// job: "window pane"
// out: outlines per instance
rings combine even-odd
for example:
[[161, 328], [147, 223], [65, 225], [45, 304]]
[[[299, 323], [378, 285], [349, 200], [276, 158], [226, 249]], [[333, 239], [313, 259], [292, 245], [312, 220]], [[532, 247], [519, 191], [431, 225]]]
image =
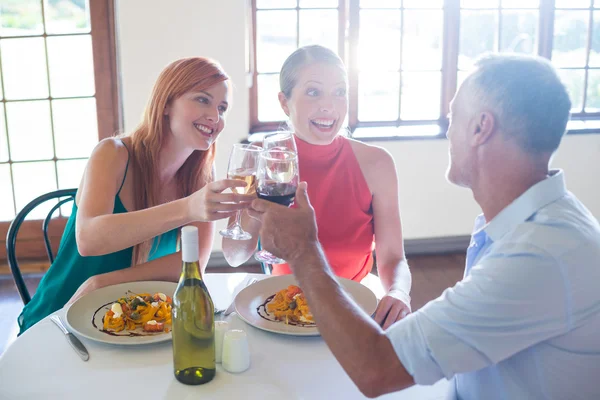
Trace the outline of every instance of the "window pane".
[[[13, 171], [14, 186], [17, 210], [21, 210], [26, 204], [38, 196], [56, 189], [55, 163], [51, 161], [45, 162], [19, 163], [12, 165]], [[27, 219], [43, 219], [47, 214], [53, 205], [57, 203], [56, 201], [47, 201], [34, 209], [28, 216]]]
[[[84, 159], [82, 160], [75, 160], [57, 161], [58, 185], [58, 189], [78, 188], [79, 187], [88, 159]], [[70, 216], [73, 204], [72, 202], [67, 202], [66, 204], [60, 207], [61, 215], [68, 217]]]
[[337, 8], [339, 4], [338, 0], [300, 0], [300, 7], [311, 8]]
[[58, 184], [58, 188], [61, 189], [78, 188], [80, 184], [82, 176], [88, 161], [87, 159], [82, 159], [80, 160], [62, 160], [57, 161]]
[[438, 119], [440, 115], [441, 77], [441, 72], [405, 72], [402, 77], [401, 120], [430, 120]]
[[509, 51], [521, 53], [532, 54], [537, 53], [537, 35], [539, 20], [537, 11], [505, 11], [502, 13], [501, 44], [501, 51]]
[[404, 18], [405, 25], [404, 27], [402, 69], [425, 70], [437, 70], [441, 69], [442, 57], [442, 42], [443, 16], [442, 11], [420, 11], [406, 10]]
[[584, 67], [586, 60], [586, 52], [588, 31], [589, 11], [555, 11], [554, 33], [552, 59], [555, 65], [561, 67]]
[[48, 97], [48, 88], [44, 39], [42, 38], [27, 38], [25, 39], [9, 39], [0, 41], [1, 45], [3, 77], [5, 95], [7, 99], [15, 99], [44, 98]]
[[96, 102], [94, 98], [87, 99], [57, 100], [52, 101], [52, 105], [54, 129], [56, 152], [56, 158], [69, 158], [88, 157], [91, 153], [98, 140], [98, 132], [96, 110]]
[[49, 101], [38, 101], [10, 102], [6, 104], [8, 125], [9, 140], [11, 152], [12, 161], [45, 160], [50, 159], [54, 156], [51, 130], [50, 109]]
[[540, 0], [502, 0], [501, 4], [503, 8], [530, 8], [535, 9], [539, 8], [540, 2]]
[[459, 5], [463, 8], [474, 8], [478, 9], [493, 8], [498, 8], [499, 6], [499, 0], [461, 0]]
[[561, 79], [567, 88], [571, 99], [572, 105], [572, 112], [582, 112], [583, 98], [584, 74], [584, 70], [562, 70], [558, 70]]
[[46, 31], [51, 34], [62, 33], [81, 33], [90, 31], [90, 22], [89, 5], [88, 0], [64, 0], [58, 1], [48, 0], [44, 0], [44, 10], [46, 18]]
[[585, 111], [588, 112], [596, 112], [600, 111], [600, 70], [588, 70], [588, 78], [587, 97]]
[[498, 12], [494, 11], [461, 11], [460, 32], [460, 43], [458, 68], [464, 70], [470, 68], [474, 60], [484, 53], [496, 50], [497, 37], [498, 31]]
[[282, 65], [285, 60], [296, 48], [296, 11], [259, 11], [257, 14], [257, 66], [258, 72], [279, 72]]
[[366, 72], [359, 75], [358, 114], [359, 121], [393, 121], [398, 119], [399, 85], [399, 72], [386, 73], [376, 72], [378, 73]]
[[21, 36], [43, 34], [43, 23], [41, 3], [40, 0], [18, 0], [16, 1], [3, 1], [0, 7], [0, 21], [1, 25], [0, 36]]
[[404, 0], [402, 5], [406, 8], [443, 8], [444, 0]]
[[300, 13], [300, 38], [299, 45], [302, 46], [314, 44], [318, 44], [329, 48], [337, 53], [338, 49], [338, 10], [302, 10]]
[[363, 8], [400, 8], [401, 6], [401, 0], [360, 0], [360, 7]]
[[359, 53], [359, 71], [375, 70], [384, 71], [399, 70], [400, 66], [400, 38], [401, 10], [396, 11], [364, 10], [360, 12]]
[[8, 153], [8, 146], [6, 134], [4, 113], [4, 109], [0, 104], [0, 162], [5, 162], [9, 160]]
[[589, 66], [600, 66], [600, 11], [594, 11], [593, 19], [593, 29], [592, 33], [593, 33], [591, 46], [591, 50], [589, 56]]
[[273, 74], [271, 75], [258, 75], [257, 79], [258, 105], [258, 117], [259, 121], [282, 121], [287, 119], [287, 117], [281, 108], [278, 100], [279, 86], [279, 74]]
[[93, 96], [95, 92], [94, 79], [94, 71], [91, 36], [89, 35], [81, 35], [79, 36], [51, 37], [47, 38], [51, 93], [53, 97]]
[[0, 193], [3, 193], [0, 197], [0, 221], [9, 221], [14, 218], [16, 214], [14, 208], [13, 197], [13, 193], [10, 174], [10, 164], [0, 164]]
[[283, 8], [295, 8], [297, 5], [297, 0], [257, 0], [257, 9]]
[[555, 8], [583, 8], [590, 7], [591, 5], [591, 0], [555, 0]]

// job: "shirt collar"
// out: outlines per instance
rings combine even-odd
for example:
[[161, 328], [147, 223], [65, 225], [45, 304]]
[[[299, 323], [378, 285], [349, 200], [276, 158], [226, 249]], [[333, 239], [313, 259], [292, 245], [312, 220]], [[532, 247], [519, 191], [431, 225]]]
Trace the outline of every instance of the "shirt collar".
[[493, 241], [497, 241], [517, 225], [526, 220], [543, 207], [553, 202], [563, 196], [567, 193], [566, 187], [564, 179], [564, 174], [562, 170], [550, 170], [549, 177], [537, 183], [530, 188], [506, 207], [494, 218], [486, 225], [484, 225], [485, 220], [481, 214], [477, 219], [475, 227], [476, 231], [483, 230]]

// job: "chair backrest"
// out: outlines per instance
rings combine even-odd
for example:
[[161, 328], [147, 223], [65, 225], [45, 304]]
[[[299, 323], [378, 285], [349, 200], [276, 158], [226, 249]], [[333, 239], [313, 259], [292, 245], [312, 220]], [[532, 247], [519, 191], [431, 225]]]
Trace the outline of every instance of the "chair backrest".
[[17, 261], [15, 250], [18, 232], [23, 222], [29, 213], [39, 205], [53, 199], [65, 198], [57, 202], [51, 209], [42, 223], [42, 229], [45, 247], [51, 265], [54, 260], [54, 256], [48, 234], [48, 226], [54, 212], [61, 206], [67, 202], [74, 201], [77, 189], [73, 188], [71, 189], [64, 189], [58, 190], [44, 194], [31, 201], [20, 211], [12, 222], [7, 233], [6, 247], [8, 262], [19, 294], [24, 304], [30, 303], [31, 297], [25, 283]]

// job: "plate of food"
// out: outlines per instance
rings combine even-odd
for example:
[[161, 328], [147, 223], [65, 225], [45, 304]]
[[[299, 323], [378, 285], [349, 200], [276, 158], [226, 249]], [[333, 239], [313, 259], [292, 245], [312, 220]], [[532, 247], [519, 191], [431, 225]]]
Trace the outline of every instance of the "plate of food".
[[161, 342], [171, 340], [171, 315], [172, 297], [178, 284], [172, 282], [150, 281], [123, 283], [98, 289], [83, 296], [74, 302], [66, 311], [66, 322], [73, 332], [85, 338], [105, 343], [125, 345], [136, 345]]
[[[282, 275], [263, 279], [245, 288], [239, 292], [234, 301], [236, 311], [240, 318], [249, 324], [263, 330], [287, 335], [306, 336], [319, 336], [319, 331], [303, 292], [297, 285], [294, 275]], [[377, 307], [377, 299], [374, 293], [367, 287], [357, 282], [343, 278], [338, 277], [338, 281], [353, 299], [367, 314], [371, 315]]]

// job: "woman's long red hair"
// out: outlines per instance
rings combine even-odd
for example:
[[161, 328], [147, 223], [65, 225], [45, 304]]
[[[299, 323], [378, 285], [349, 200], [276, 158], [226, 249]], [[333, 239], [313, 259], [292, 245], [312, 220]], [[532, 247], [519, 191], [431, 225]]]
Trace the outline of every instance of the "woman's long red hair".
[[[157, 181], [158, 173], [157, 169], [159, 154], [169, 132], [169, 122], [168, 117], [164, 115], [165, 108], [173, 101], [187, 92], [205, 90], [218, 83], [230, 79], [218, 63], [210, 59], [199, 57], [192, 57], [178, 60], [170, 64], [162, 71], [155, 84], [149, 102], [146, 107], [142, 122], [131, 135], [132, 149], [132, 161], [130, 165], [134, 173], [134, 196], [136, 210], [148, 208], [159, 204], [159, 185]], [[181, 198], [189, 195], [212, 180], [212, 171], [215, 155], [215, 142], [205, 151], [195, 150], [177, 172], [176, 176], [178, 191], [177, 198]], [[146, 262], [152, 247], [153, 239], [134, 246], [132, 261], [132, 265]]]

